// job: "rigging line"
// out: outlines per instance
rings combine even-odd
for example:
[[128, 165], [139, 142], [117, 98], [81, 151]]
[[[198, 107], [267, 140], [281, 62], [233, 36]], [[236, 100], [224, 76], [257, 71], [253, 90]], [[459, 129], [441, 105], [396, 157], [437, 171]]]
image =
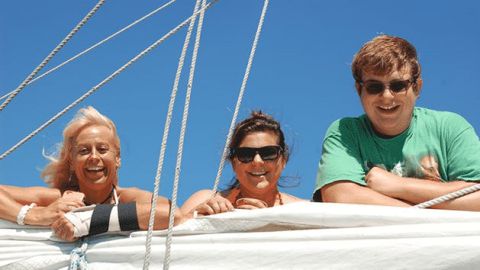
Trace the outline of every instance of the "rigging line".
[[[187, 91], [186, 95], [180, 135], [178, 149], [177, 160], [177, 164], [175, 168], [175, 173], [173, 189], [172, 194], [172, 201], [170, 214], [169, 219], [169, 224], [167, 232], [165, 253], [164, 258], [164, 270], [168, 270], [169, 268], [171, 258], [170, 257], [171, 251], [172, 237], [174, 221], [174, 217], [177, 199], [178, 187], [181, 167], [183, 148], [189, 109], [191, 93], [195, 71], [196, 64], [202, 29], [204, 17], [204, 12], [200, 13], [199, 21], [197, 27], [196, 37], [192, 57], [190, 68], [190, 72], [187, 87]], [[202, 0], [202, 7], [204, 7], [206, 3], [206, 0]]]
[[95, 92], [112, 79], [122, 72], [128, 67], [139, 59], [144, 56], [182, 28], [194, 17], [199, 13], [207, 10], [214, 4], [219, 0], [213, 0], [203, 8], [198, 11], [193, 15], [185, 20], [170, 31], [143, 51], [137, 55], [120, 68], [118, 69], [98, 84], [92, 88], [83, 95], [54, 116], [20, 141], [2, 154], [0, 157], [0, 161], [7, 156], [20, 146], [26, 142], [48, 126], [59, 118], [79, 103]]
[[105, 0], [100, 0], [94, 7], [71, 31], [49, 54], [32, 72], [8, 97], [0, 106], [0, 111], [2, 111], [20, 91], [22, 91], [26, 86], [35, 76], [53, 57], [59, 51], [63, 48], [66, 44], [80, 29], [96, 12], [100, 7], [104, 4]]
[[422, 209], [424, 208], [428, 208], [435, 205], [451, 200], [461, 197], [480, 190], [480, 184], [475, 184], [475, 185], [456, 191], [447, 194], [419, 204], [413, 206], [413, 207]]
[[227, 153], [238, 114], [248, 79], [256, 49], [262, 28], [266, 12], [269, 4], [269, 0], [265, 0], [264, 4], [255, 36], [252, 46], [246, 69], [238, 97], [234, 113], [231, 122], [229, 130], [225, 144], [220, 162], [214, 184], [212, 196], [215, 196], [217, 190], [224, 166], [225, 161], [227, 157]]
[[160, 152], [154, 184], [154, 188], [152, 200], [147, 236], [145, 246], [146, 250], [144, 260], [143, 269], [145, 270], [149, 269], [151, 249], [151, 239], [152, 235], [157, 202], [158, 195], [165, 154], [171, 120], [180, 78], [185, 60], [185, 56], [190, 42], [190, 39], [198, 12], [200, 0], [196, 0], [192, 17], [185, 38], [178, 64], [170, 99], [164, 127], [164, 131], [162, 139]]
[[[104, 43], [105, 43], [114, 37], [122, 33], [137, 24], [146, 19], [165, 8], [177, 1], [178, 0], [171, 0], [160, 7], [147, 14], [139, 19], [138, 19], [109, 36], [86, 49], [60, 64], [54, 67], [42, 74], [33, 79], [26, 84], [28, 85], [55, 71], [60, 68], [69, 63], [72, 62], [78, 58]], [[2, 100], [14, 92], [14, 90], [9, 93], [5, 94], [4, 96], [0, 97], [0, 100]]]

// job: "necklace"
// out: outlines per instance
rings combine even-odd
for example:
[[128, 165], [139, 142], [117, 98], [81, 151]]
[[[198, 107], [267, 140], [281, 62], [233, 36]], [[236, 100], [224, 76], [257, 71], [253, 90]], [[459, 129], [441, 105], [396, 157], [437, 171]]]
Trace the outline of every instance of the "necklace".
[[[240, 189], [238, 187], [237, 189], [232, 191], [228, 197], [233, 198], [231, 197], [235, 198], [233, 202], [232, 203], [236, 206], [241, 199], [245, 198], [241, 193]], [[276, 196], [275, 194], [276, 199], [272, 207], [275, 206], [275, 202], [278, 200], [279, 201], [279, 205], [283, 205], [283, 199], [281, 193], [277, 190]], [[268, 207], [268, 205], [265, 201], [259, 200], [263, 203]], [[231, 196], [232, 195], [234, 196]]]
[[[115, 199], [115, 203], [113, 204], [117, 205], [118, 203], [118, 197], [116, 192], [115, 185], [112, 185], [112, 189], [109, 194], [104, 201], [103, 201], [97, 204], [110, 204], [109, 201], [113, 197]], [[91, 205], [96, 203], [90, 203], [85, 201], [86, 206], [87, 205]]]

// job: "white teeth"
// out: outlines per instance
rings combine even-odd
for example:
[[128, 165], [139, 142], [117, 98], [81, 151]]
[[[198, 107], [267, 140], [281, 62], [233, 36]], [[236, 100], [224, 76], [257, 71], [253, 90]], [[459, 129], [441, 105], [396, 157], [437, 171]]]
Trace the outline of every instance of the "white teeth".
[[379, 106], [380, 108], [386, 110], [390, 110], [394, 108], [395, 106], [395, 104], [394, 104], [390, 106]]
[[103, 167], [90, 167], [86, 169], [89, 171], [98, 171], [103, 170]]
[[251, 172], [250, 174], [254, 175], [255, 176], [259, 176], [264, 175], [267, 173], [263, 171], [261, 172]]

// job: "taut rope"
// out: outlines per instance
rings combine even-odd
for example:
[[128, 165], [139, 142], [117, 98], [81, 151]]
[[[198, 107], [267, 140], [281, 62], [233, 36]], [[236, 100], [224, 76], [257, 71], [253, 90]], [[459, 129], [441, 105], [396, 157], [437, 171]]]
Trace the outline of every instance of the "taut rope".
[[268, 6], [270, 0], [265, 0], [264, 4], [257, 29], [251, 50], [246, 69], [240, 90], [237, 101], [234, 113], [231, 122], [229, 130], [225, 144], [220, 162], [214, 184], [212, 196], [215, 196], [223, 170], [225, 161], [228, 153], [228, 149], [231, 139], [238, 114], [243, 97], [246, 86], [249, 76], [253, 60], [260, 35], [262, 28], [265, 16]]
[[[194, 9], [182, 49], [172, 90], [165, 123], [161, 146], [159, 160], [155, 180], [151, 208], [149, 223], [146, 241], [146, 253], [145, 253], [143, 269], [145, 270], [149, 269], [151, 248], [151, 240], [158, 195], [166, 148], [171, 120], [179, 82], [185, 59], [186, 54], [197, 15], [199, 11], [200, 0], [197, 0]], [[170, 222], [173, 222], [175, 208], [174, 203], [176, 203], [176, 195], [178, 183], [178, 178], [175, 179], [177, 186], [174, 186], [173, 195], [169, 219], [169, 232], [171, 235], [171, 229]], [[165, 256], [164, 261], [164, 269], [168, 269], [169, 265], [169, 261]], [[175, 174], [175, 178], [179, 172], [179, 168], [178, 159], [181, 158], [181, 153], [177, 159], [177, 165]], [[166, 244], [166, 252], [170, 245], [167, 237]], [[204, 12], [206, 7], [203, 7], [200, 12]], [[180, 150], [180, 144], [179, 146], [179, 152]]]
[[98, 84], [92, 88], [83, 95], [54, 116], [39, 127], [2, 154], [0, 157], [0, 161], [7, 156], [19, 147], [37, 134], [59, 118], [64, 114], [81, 102], [96, 91], [123, 71], [132, 64], [147, 54], [155, 48], [162, 43], [168, 38], [177, 32], [182, 28], [195, 16], [200, 12], [209, 8], [218, 0], [214, 0], [206, 5], [203, 9], [200, 10], [195, 14], [188, 18], [171, 30], [166, 34], [162, 37], [133, 58], [120, 68], [118, 69]]
[[464, 196], [477, 191], [480, 190], [480, 184], [476, 184], [474, 185], [466, 188], [453, 192], [447, 194], [419, 204], [418, 204], [413, 207], [420, 208], [428, 208], [435, 205], [451, 200]]
[[[26, 84], [28, 85], [57, 70], [67, 64], [73, 61], [92, 50], [106, 42], [137, 24], [158, 12], [167, 7], [177, 0], [172, 0], [137, 20], [126, 26], [102, 40], [72, 57], [69, 59], [54, 67], [42, 74], [33, 79]], [[11, 92], [6, 94], [0, 98], [2, 100], [13, 93], [15, 90]]]
[[35, 76], [53, 57], [60, 49], [64, 47], [64, 46], [80, 29], [96, 12], [104, 3], [105, 0], [100, 0], [94, 7], [77, 25], [54, 49], [32, 72], [15, 90], [10, 93], [8, 97], [0, 106], [0, 111], [2, 111], [18, 93], [24, 89], [27, 85]]

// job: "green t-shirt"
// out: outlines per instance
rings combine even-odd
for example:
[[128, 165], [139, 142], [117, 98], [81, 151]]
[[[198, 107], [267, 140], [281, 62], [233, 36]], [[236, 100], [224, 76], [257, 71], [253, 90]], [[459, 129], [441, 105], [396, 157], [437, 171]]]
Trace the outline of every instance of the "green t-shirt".
[[[373, 166], [381, 167], [400, 176], [441, 181], [463, 180], [468, 181], [480, 181], [480, 141], [472, 126], [462, 117], [457, 114], [449, 112], [440, 112], [418, 107], [414, 109], [411, 123], [408, 129], [398, 136], [387, 139], [379, 137], [372, 129], [371, 124], [366, 115], [355, 118], [344, 118], [336, 121], [330, 126], [324, 139], [322, 155], [318, 170], [315, 191], [328, 184], [338, 181], [347, 180], [365, 186], [365, 176]], [[313, 198], [318, 200], [319, 191]]]

